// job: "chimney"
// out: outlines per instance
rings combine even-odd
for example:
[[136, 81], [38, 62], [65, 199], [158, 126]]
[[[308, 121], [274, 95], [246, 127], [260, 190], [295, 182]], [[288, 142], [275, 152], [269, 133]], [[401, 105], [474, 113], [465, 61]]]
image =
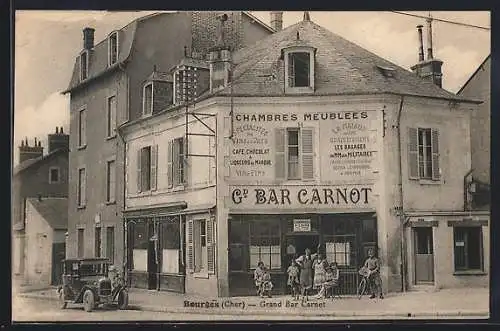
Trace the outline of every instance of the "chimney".
[[225, 14], [218, 16], [220, 23], [218, 30], [217, 45], [209, 50], [210, 76], [210, 90], [211, 92], [227, 86], [230, 80], [231, 60], [231, 56], [230, 47], [225, 44], [224, 35], [224, 24], [229, 17]]
[[428, 17], [427, 22], [427, 38], [428, 48], [427, 59], [424, 61], [423, 41], [422, 30], [422, 25], [417, 26], [419, 37], [419, 62], [410, 68], [414, 74], [423, 79], [430, 81], [436, 85], [441, 88], [442, 86], [442, 69], [443, 61], [434, 58], [433, 54], [432, 33], [432, 19]]
[[83, 29], [83, 48], [89, 50], [93, 48], [94, 46], [94, 35], [95, 29], [88, 27], [87, 27]]
[[55, 132], [56, 133], [50, 134], [48, 136], [48, 153], [50, 153], [58, 149], [69, 149], [69, 135], [63, 133], [63, 128], [61, 127], [56, 127]]
[[43, 156], [43, 147], [42, 147], [40, 142], [35, 139], [34, 145], [33, 146], [29, 146], [29, 141], [28, 143], [27, 137], [24, 142], [21, 142], [21, 146], [19, 146], [19, 162], [20, 164], [27, 160], [33, 159], [36, 158]]
[[417, 28], [418, 32], [419, 44], [419, 62], [425, 61], [424, 60], [424, 52], [423, 39], [423, 35], [422, 31], [423, 25], [418, 25]]
[[306, 11], [304, 12], [303, 21], [310, 21], [310, 15], [308, 11]]
[[281, 11], [271, 11], [270, 15], [271, 17], [271, 21], [270, 19], [271, 26], [275, 31], [276, 32], [281, 31], [283, 28], [283, 12]]

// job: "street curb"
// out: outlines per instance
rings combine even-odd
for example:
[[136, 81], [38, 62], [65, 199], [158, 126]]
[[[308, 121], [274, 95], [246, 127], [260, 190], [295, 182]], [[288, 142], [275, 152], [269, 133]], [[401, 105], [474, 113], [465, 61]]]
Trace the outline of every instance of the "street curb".
[[[225, 309], [215, 308], [217, 309], [197, 308], [171, 307], [162, 307], [150, 305], [136, 304], [129, 305], [128, 310], [157, 312], [183, 314], [225, 315], [236, 315], [253, 316], [257, 315], [266, 316], [280, 316], [293, 313], [294, 316], [315, 317], [349, 318], [354, 317], [364, 317], [369, 320], [370, 317], [385, 318], [397, 317], [400, 318], [416, 318], [475, 317], [480, 317], [489, 318], [489, 312], [484, 310], [443, 311], [433, 312], [428, 311], [418, 312], [402, 312], [380, 311], [309, 311], [289, 309], [290, 310], [281, 309], [273, 310], [251, 309], [247, 310]], [[57, 297], [50, 295], [35, 295], [27, 293], [18, 294], [19, 297], [57, 301]]]

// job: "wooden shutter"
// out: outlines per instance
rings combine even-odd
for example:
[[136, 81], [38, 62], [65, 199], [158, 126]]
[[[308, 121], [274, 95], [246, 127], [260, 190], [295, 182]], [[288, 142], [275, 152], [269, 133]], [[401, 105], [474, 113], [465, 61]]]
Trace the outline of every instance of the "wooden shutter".
[[189, 272], [193, 272], [194, 270], [194, 248], [193, 241], [194, 225], [194, 221], [192, 220], [188, 220], [186, 224], [187, 224], [186, 239], [186, 268]]
[[141, 157], [142, 149], [138, 149], [137, 154], [137, 192], [139, 192], [139, 194], [142, 190], [142, 173], [141, 164], [142, 166]]
[[286, 166], [285, 149], [286, 151], [285, 136], [286, 130], [282, 128], [276, 128], [275, 131], [275, 179], [286, 179]]
[[168, 188], [172, 188], [173, 186], [173, 173], [172, 152], [173, 142], [171, 139], [168, 143], [167, 158], [167, 172]]
[[301, 131], [301, 145], [302, 169], [302, 179], [307, 180], [314, 179], [314, 128], [302, 128]]
[[158, 155], [158, 145], [154, 145], [152, 146], [151, 147], [151, 158], [150, 169], [151, 167], [150, 176], [150, 184], [151, 190], [156, 190], [157, 188], [157, 175]]
[[418, 148], [418, 129], [414, 128], [409, 128], [408, 135], [408, 153], [409, 175], [409, 179], [419, 179]]
[[215, 272], [215, 237], [215, 222], [214, 218], [211, 218], [207, 220], [206, 224], [206, 234], [207, 256], [207, 268], [209, 273], [214, 274]]
[[[183, 158], [178, 162], [182, 162], [183, 166], [183, 178], [180, 178], [180, 183], [184, 184], [185, 185], [187, 184], [188, 172], [188, 159], [186, 155], [186, 154], [188, 150], [188, 145], [186, 145], [190, 142], [185, 138], [187, 137], [181, 137], [181, 142], [183, 146]], [[210, 145], [210, 136], [208, 140], [209, 142]], [[210, 155], [210, 150], [208, 152]]]
[[432, 161], [432, 179], [435, 180], [439, 180], [440, 178], [440, 170], [439, 149], [439, 131], [436, 129], [432, 129], [431, 134], [431, 139]]

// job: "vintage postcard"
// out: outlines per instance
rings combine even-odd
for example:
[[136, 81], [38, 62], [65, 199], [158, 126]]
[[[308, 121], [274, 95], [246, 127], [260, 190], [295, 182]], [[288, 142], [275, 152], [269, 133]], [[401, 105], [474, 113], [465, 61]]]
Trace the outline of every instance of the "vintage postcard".
[[50, 322], [160, 320], [170, 321], [267, 320], [480, 319], [489, 318], [490, 222], [490, 12], [400, 12], [174, 11], [162, 12], [52, 11], [17, 11], [15, 15], [15, 130], [12, 187], [12, 318], [13, 322], [46, 321]]

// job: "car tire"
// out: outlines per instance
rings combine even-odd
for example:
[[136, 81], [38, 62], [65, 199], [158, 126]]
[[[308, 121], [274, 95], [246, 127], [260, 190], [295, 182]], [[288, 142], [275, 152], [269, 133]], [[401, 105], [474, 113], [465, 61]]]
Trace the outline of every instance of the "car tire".
[[120, 292], [118, 295], [117, 302], [118, 300], [118, 309], [123, 310], [127, 309], [128, 305], [129, 298], [128, 295], [128, 291], [124, 289], [125, 290], [120, 291]]
[[65, 309], [67, 306], [67, 302], [65, 301], [65, 297], [64, 288], [61, 288], [58, 292], [58, 305], [60, 309]]
[[94, 293], [90, 290], [86, 290], [84, 293], [83, 298], [84, 310], [87, 312], [91, 312], [95, 307], [95, 302]]

